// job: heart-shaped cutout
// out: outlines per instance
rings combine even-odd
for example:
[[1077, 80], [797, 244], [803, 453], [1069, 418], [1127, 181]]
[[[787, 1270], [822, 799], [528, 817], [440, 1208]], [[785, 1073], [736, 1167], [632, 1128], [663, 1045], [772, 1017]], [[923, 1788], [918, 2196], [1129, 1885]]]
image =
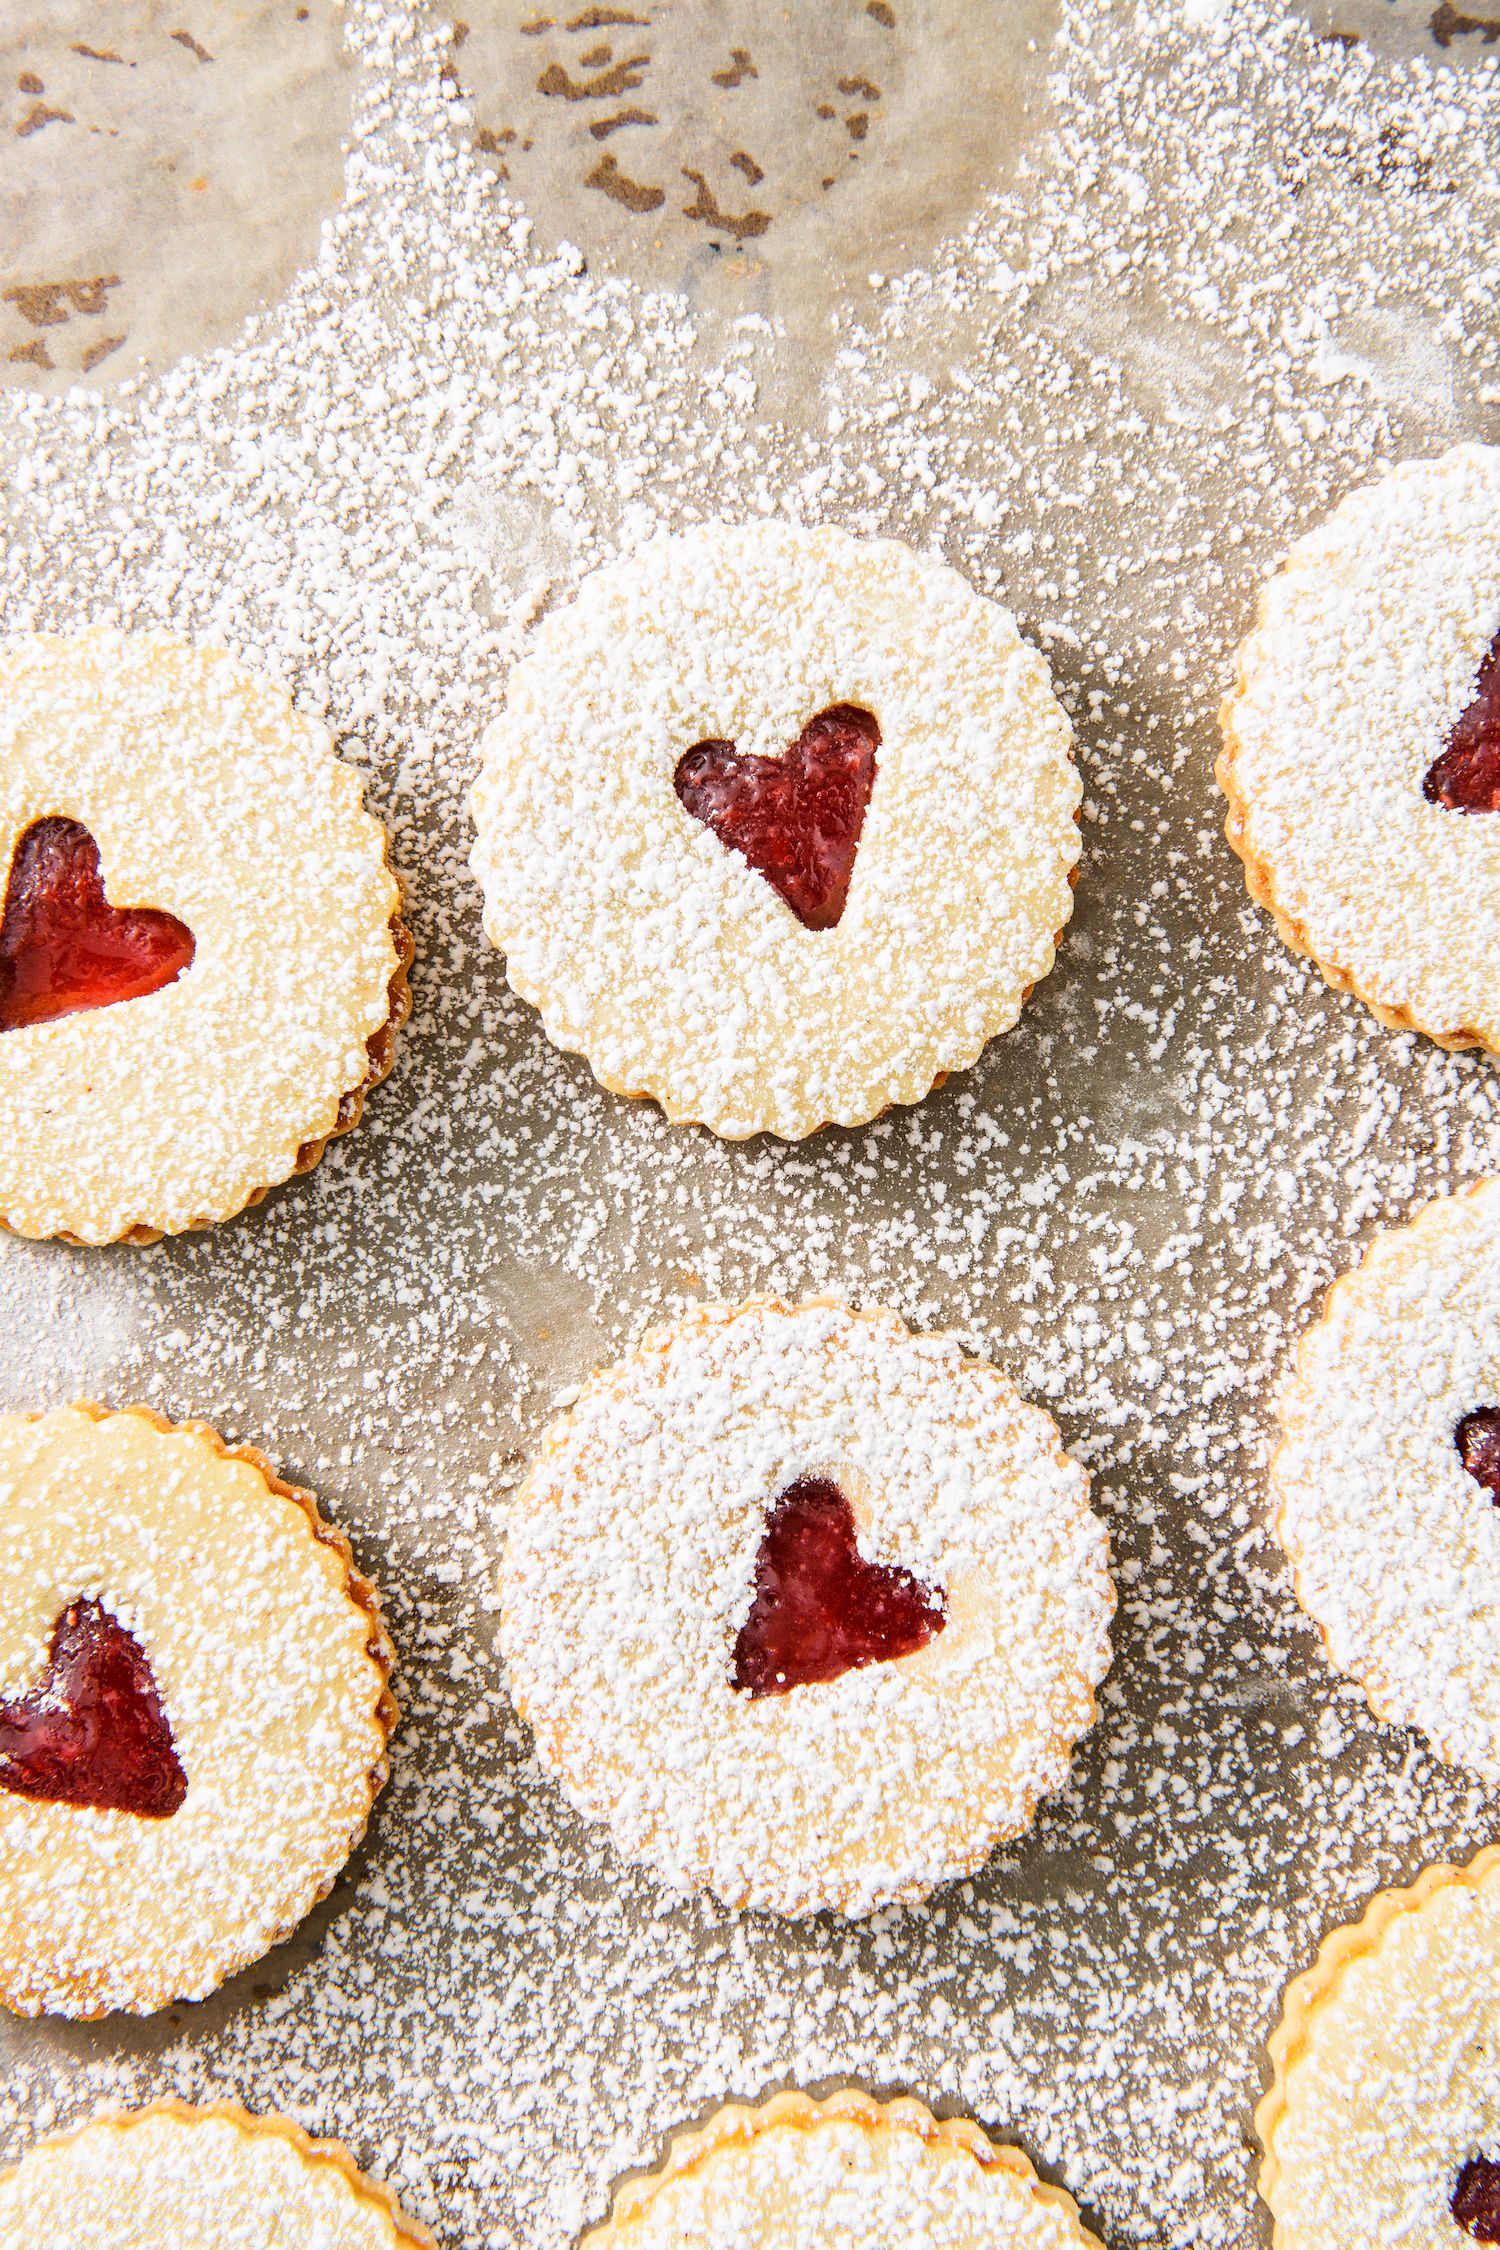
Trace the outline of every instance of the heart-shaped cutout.
[[805, 927], [815, 930], [833, 929], [842, 917], [875, 776], [880, 729], [872, 714], [850, 704], [830, 706], [811, 719], [782, 758], [741, 754], [730, 740], [706, 739], [687, 751], [676, 767], [673, 786], [685, 809], [764, 877]]
[[46, 1674], [29, 1694], [0, 1705], [0, 1788], [33, 1799], [113, 1810], [159, 1819], [177, 1812], [188, 1788], [148, 1658], [138, 1641], [96, 1600], [77, 1600], [60, 1614], [53, 1629]]
[[1455, 2222], [1476, 2241], [1486, 2244], [1500, 2244], [1500, 2162], [1483, 2155], [1469, 2159], [1461, 2169], [1449, 2204]]
[[194, 934], [176, 917], [154, 908], [114, 908], [106, 897], [97, 842], [84, 824], [58, 815], [35, 821], [21, 836], [12, 862], [0, 930], [0, 1032], [144, 996], [173, 982], [195, 958]]
[[1500, 811], [1500, 633], [1498, 631], [1479, 672], [1474, 697], [1456, 722], [1447, 747], [1433, 763], [1423, 781], [1426, 800], [1462, 814]]
[[1482, 1407], [1471, 1412], [1460, 1420], [1455, 1431], [1455, 1443], [1464, 1469], [1489, 1495], [1492, 1501], [1500, 1506], [1500, 1407]]
[[859, 1554], [853, 1508], [835, 1482], [817, 1477], [796, 1480], [779, 1496], [769, 1513], [757, 1558], [754, 1599], [733, 1651], [733, 1685], [755, 1698], [783, 1693], [797, 1686], [834, 1681], [852, 1669], [913, 1654], [945, 1627], [944, 1599], [903, 1569], [869, 1562]]

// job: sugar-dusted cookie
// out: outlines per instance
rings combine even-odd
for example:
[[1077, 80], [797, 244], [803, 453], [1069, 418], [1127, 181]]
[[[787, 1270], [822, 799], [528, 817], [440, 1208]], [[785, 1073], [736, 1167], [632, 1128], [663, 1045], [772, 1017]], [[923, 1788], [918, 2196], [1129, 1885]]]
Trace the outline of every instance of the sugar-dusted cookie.
[[907, 2098], [881, 2105], [855, 2089], [819, 2101], [787, 2092], [756, 2108], [727, 2105], [701, 2129], [678, 2136], [662, 2169], [621, 2184], [609, 2220], [585, 2237], [581, 2250], [741, 2250], [889, 2250], [892, 2245], [919, 2244], [929, 2250], [1100, 2250], [1065, 2191], [1043, 2185], [1019, 2150], [996, 2144], [964, 2118], [939, 2123], [922, 2104]]
[[602, 1083], [734, 1139], [764, 1131], [797, 1139], [828, 1122], [858, 1126], [894, 1103], [913, 1103], [1015, 1021], [1032, 986], [1049, 971], [1070, 909], [1080, 795], [1069, 730], [1042, 657], [1021, 641], [1012, 618], [945, 566], [898, 543], [765, 520], [660, 537], [585, 580], [572, 603], [544, 621], [488, 734], [473, 804], [487, 932], [555, 1045], [585, 1054]]
[[1256, 627], [1239, 652], [1237, 686], [1225, 705], [1218, 777], [1229, 800], [1226, 834], [1244, 863], [1251, 893], [1272, 912], [1284, 941], [1314, 958], [1330, 984], [1353, 990], [1390, 1026], [1420, 1029], [1444, 1046], [1500, 1048], [1500, 448], [1467, 444], [1435, 460], [1411, 463], [1345, 499], [1329, 520], [1299, 541], [1262, 595]]
[[329, 1888], [362, 1833], [385, 1770], [395, 1712], [387, 1683], [392, 1657], [373, 1588], [353, 1568], [347, 1543], [321, 1520], [310, 1494], [281, 1482], [258, 1452], [228, 1449], [202, 1424], [173, 1427], [145, 1411], [71, 1407], [40, 1416], [0, 1415], [0, 2002], [21, 2014], [147, 2012], [206, 1993], [283, 1938]]
[[975, 1869], [998, 1839], [1018, 1835], [1067, 1776], [1074, 1739], [1092, 1722], [1113, 1604], [1104, 1527], [1088, 1508], [1086, 1472], [1063, 1453], [1055, 1426], [995, 1369], [966, 1358], [952, 1339], [912, 1335], [893, 1314], [761, 1301], [703, 1309], [652, 1335], [624, 1362], [595, 1376], [549, 1435], [515, 1503], [502, 1578], [502, 1638], [517, 1705], [534, 1729], [538, 1757], [583, 1812], [608, 1824], [617, 1847], [683, 1885], [709, 1887], [729, 1902], [800, 1915], [828, 1908], [861, 1915]]
[[404, 2218], [391, 2196], [360, 2173], [342, 2144], [314, 2140], [281, 2116], [253, 2116], [232, 2103], [196, 2108], [168, 2099], [136, 2112], [103, 2117], [39, 2143], [0, 2175], [0, 2235], [9, 2250], [431, 2250], [432, 2235]]
[[1270, 1471], [1278, 1535], [1291, 1561], [1298, 1600], [1320, 1626], [1334, 1664], [1361, 1682], [1377, 1715], [1424, 1730], [1441, 1756], [1500, 1782], [1500, 1180], [1428, 1204], [1407, 1227], [1377, 1235], [1359, 1266], [1334, 1285], [1322, 1317], [1302, 1340], [1296, 1368], [1278, 1404], [1283, 1436]]
[[390, 1070], [396, 1032], [408, 1012], [411, 947], [382, 829], [362, 808], [359, 778], [335, 757], [329, 732], [225, 653], [164, 634], [97, 630], [0, 644], [0, 1222], [23, 1235], [143, 1241], [232, 1217], [274, 1185], [315, 1164], [329, 1139], [357, 1123], [367, 1091]]
[[1466, 1867], [1429, 1868], [1411, 1888], [1377, 1894], [1358, 1925], [1336, 1929], [1325, 1939], [1314, 1966], [1288, 1986], [1282, 2021], [1269, 2044], [1275, 2079], [1255, 2118], [1265, 2154], [1259, 2187], [1274, 2216], [1276, 2250], [1370, 2250], [1370, 2245], [1401, 2245], [1401, 2250], [1463, 2250], [1467, 2242], [1500, 2243], [1500, 1938], [1500, 1851], [1491, 1846]]

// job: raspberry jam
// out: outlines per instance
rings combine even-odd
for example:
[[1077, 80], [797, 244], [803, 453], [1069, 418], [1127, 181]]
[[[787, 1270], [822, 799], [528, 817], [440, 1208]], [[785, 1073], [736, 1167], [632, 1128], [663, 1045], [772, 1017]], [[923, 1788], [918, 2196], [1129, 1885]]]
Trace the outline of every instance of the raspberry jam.
[[153, 909], [112, 907], [106, 898], [97, 843], [86, 827], [71, 819], [53, 816], [34, 822], [21, 837], [13, 859], [0, 929], [0, 1032], [143, 996], [173, 982], [194, 958], [195, 937], [175, 916]]
[[813, 717], [782, 758], [741, 754], [730, 740], [703, 740], [685, 754], [675, 770], [674, 788], [686, 810], [710, 829], [728, 849], [736, 850], [768, 881], [805, 928], [822, 931], [835, 927], [842, 917], [874, 779], [881, 730], [871, 713], [839, 703]]
[[1485, 2244], [1500, 2244], [1500, 2163], [1481, 2154], [1465, 2162], [1449, 2202], [1454, 2221], [1476, 2241]]
[[1458, 719], [1446, 748], [1432, 765], [1424, 779], [1424, 795], [1428, 801], [1465, 814], [1500, 811], [1500, 635], [1498, 631], [1480, 670], [1473, 700]]
[[1493, 1501], [1500, 1505], [1500, 1407], [1482, 1407], [1465, 1416], [1455, 1428], [1455, 1442], [1464, 1468], [1489, 1494]]
[[179, 1809], [188, 1789], [147, 1656], [137, 1640], [95, 1600], [77, 1600], [61, 1613], [53, 1629], [47, 1670], [37, 1689], [0, 1707], [0, 1788], [27, 1798], [121, 1811], [159, 1820]]
[[785, 1692], [799, 1685], [832, 1682], [851, 1669], [913, 1654], [945, 1627], [944, 1600], [903, 1569], [868, 1562], [859, 1555], [852, 1506], [833, 1481], [821, 1478], [798, 1479], [781, 1494], [770, 1511], [757, 1560], [754, 1600], [733, 1649], [733, 1685], [756, 1698]]

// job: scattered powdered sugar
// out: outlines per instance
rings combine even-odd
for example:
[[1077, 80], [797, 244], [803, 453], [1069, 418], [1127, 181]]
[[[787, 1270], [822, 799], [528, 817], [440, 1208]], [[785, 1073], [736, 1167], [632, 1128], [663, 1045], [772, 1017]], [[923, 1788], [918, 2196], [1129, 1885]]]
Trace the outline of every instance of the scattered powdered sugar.
[[[1088, 1510], [1084, 1474], [1060, 1452], [1055, 1427], [998, 1373], [885, 1317], [763, 1303], [693, 1315], [593, 1382], [551, 1434], [517, 1501], [503, 1575], [502, 1637], [517, 1705], [535, 1728], [539, 1755], [583, 1811], [607, 1823], [622, 1852], [731, 1901], [800, 1915], [831, 1907], [862, 1915], [980, 1865], [996, 1835], [1017, 1835], [1066, 1776], [1072, 1742], [1094, 1715], [1093, 1689], [1108, 1665], [1109, 1588], [1104, 1529]], [[945, 1625], [919, 1652], [762, 1700], [736, 1689], [730, 1652], [751, 1608], [768, 1504], [804, 1476], [831, 1475], [852, 1503], [865, 1559], [898, 1565], [944, 1597]]]
[[[138, 1395], [256, 1441], [316, 1490], [389, 1594], [406, 1725], [355, 1877], [270, 1962], [201, 2006], [142, 2026], [17, 2025], [6, 2032], [5, 2145], [115, 2098], [227, 2092], [343, 2135], [458, 2247], [561, 2244], [677, 2125], [730, 2095], [851, 2078], [969, 2110], [1069, 2180], [1115, 2249], [1258, 2241], [1247, 2122], [1283, 1980], [1370, 1890], [1492, 1833], [1491, 1801], [1331, 1678], [1264, 1532], [1269, 1401], [1293, 1336], [1363, 1235], [1500, 1156], [1491, 1065], [1385, 1032], [1283, 951], [1221, 838], [1213, 717], [1260, 581], [1293, 536], [1395, 459], [1493, 433], [1497, 364], [1492, 57], [1406, 65], [1316, 37], [1281, 0], [1245, 0], [1193, 22], [1177, 0], [1059, 5], [1049, 82], [1009, 187], [940, 258], [853, 299], [820, 352], [781, 339], [776, 274], [738, 320], [596, 276], [567, 248], [543, 258], [442, 96], [442, 38], [394, 0], [351, 0], [361, 79], [355, 143], [323, 258], [239, 346], [115, 394], [4, 403], [5, 630], [162, 624], [238, 647], [336, 728], [413, 884], [418, 1010], [392, 1080], [316, 1173], [222, 1231], [137, 1254], [4, 1245], [8, 1398]], [[557, 1397], [664, 1313], [757, 1290], [890, 1303], [918, 1327], [951, 1327], [1054, 1411], [1110, 1525], [1120, 1606], [1099, 1718], [1034, 1832], [927, 1905], [851, 1926], [734, 1914], [623, 1868], [530, 1761], [494, 1657], [494, 1585], [506, 1500]], [[697, 518], [771, 511], [938, 551], [1045, 647], [1076, 730], [1087, 801], [1078, 906], [1057, 963], [1013, 1032], [920, 1108], [798, 1146], [726, 1147], [608, 1095], [544, 1041], [482, 937], [463, 798], [529, 625], [592, 564]]]

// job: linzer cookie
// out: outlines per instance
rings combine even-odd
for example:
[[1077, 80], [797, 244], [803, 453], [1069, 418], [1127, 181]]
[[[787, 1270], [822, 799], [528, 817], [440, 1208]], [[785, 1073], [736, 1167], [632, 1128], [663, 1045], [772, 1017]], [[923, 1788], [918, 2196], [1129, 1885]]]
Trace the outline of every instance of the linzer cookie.
[[1284, 1436], [1271, 1465], [1277, 1532], [1291, 1561], [1298, 1600], [1321, 1627], [1333, 1663], [1362, 1684], [1377, 1715], [1424, 1731], [1441, 1756], [1500, 1782], [1500, 1180], [1428, 1204], [1407, 1227], [1377, 1236], [1358, 1268], [1335, 1284], [1321, 1319], [1302, 1340], [1296, 1370], [1278, 1406]]
[[539, 1758], [583, 1813], [608, 1825], [618, 1849], [682, 1886], [705, 1886], [735, 1906], [862, 1915], [975, 1869], [998, 1840], [1026, 1830], [1041, 1798], [1061, 1786], [1109, 1659], [1107, 1534], [1088, 1506], [1086, 1472], [1063, 1453], [1054, 1424], [994, 1369], [966, 1358], [950, 1338], [913, 1336], [892, 1314], [763, 1301], [706, 1309], [652, 1335], [623, 1363], [595, 1376], [549, 1436], [515, 1503], [502, 1578], [502, 1638], [517, 1706], [533, 1727]]
[[406, 973], [412, 951], [382, 830], [362, 808], [359, 779], [335, 757], [329, 733], [227, 655], [163, 634], [102, 631], [14, 640], [0, 654], [0, 1223], [28, 1236], [143, 1241], [228, 1218], [319, 1158], [329, 1138], [356, 1124], [367, 1091], [387, 1073], [409, 1001]]
[[282, 2116], [254, 2116], [228, 2102], [197, 2109], [168, 2099], [137, 2112], [107, 2116], [41, 2142], [0, 2175], [0, 2235], [11, 2250], [278, 2250], [281, 2244], [307, 2250], [431, 2250], [432, 2235], [405, 2219], [390, 2195], [358, 2171], [347, 2149], [335, 2142], [315, 2141]]
[[1327, 522], [1299, 542], [1262, 595], [1256, 628], [1239, 652], [1237, 685], [1224, 708], [1219, 780], [1229, 800], [1227, 837], [1244, 862], [1249, 886], [1292, 948], [1311, 955], [1330, 984], [1353, 990], [1390, 1026], [1419, 1029], [1443, 1046], [1500, 1049], [1500, 448], [1465, 445], [1434, 461], [1409, 464], [1346, 499]]
[[572, 604], [544, 621], [489, 733], [473, 802], [486, 929], [555, 1045], [585, 1054], [602, 1083], [734, 1139], [764, 1131], [797, 1139], [828, 1122], [858, 1126], [894, 1103], [913, 1103], [1015, 1021], [1032, 986], [1049, 971], [1071, 905], [1080, 791], [1067, 724], [1042, 657], [1022, 643], [1011, 618], [946, 567], [897, 543], [765, 521], [661, 537], [585, 580]]
[[1428, 1868], [1411, 1888], [1377, 1894], [1359, 1924], [1335, 1930], [1325, 1939], [1314, 1966], [1288, 1987], [1282, 2021], [1269, 2044], [1275, 2079], [1255, 2118], [1265, 2155], [1259, 2190], [1273, 2213], [1276, 2250], [1368, 2250], [1373, 2243], [1425, 2250], [1500, 2241], [1500, 2113], [1494, 2064], [1500, 2045], [1500, 1852], [1491, 1846], [1466, 1867]]
[[1100, 2250], [1066, 2191], [1044, 2185], [1019, 2150], [996, 2144], [965, 2118], [941, 2122], [912, 2098], [880, 2104], [855, 2089], [816, 2102], [801, 2093], [782, 2093], [757, 2109], [729, 2104], [700, 2129], [677, 2137], [661, 2170], [621, 2184], [608, 2222], [585, 2236], [579, 2250], [709, 2250], [731, 2242], [737, 2250], [880, 2250], [889, 2245], [920, 2244], [924, 2250], [979, 2250], [980, 2245], [1004, 2245], [1006, 2250]]
[[321, 1520], [310, 1495], [281, 1482], [257, 1452], [228, 1449], [201, 1424], [175, 1428], [145, 1412], [73, 1407], [38, 1416], [0, 1416], [0, 2002], [22, 2015], [146, 2012], [205, 1994], [283, 1938], [330, 1886], [362, 1833], [384, 1775], [395, 1710], [387, 1685], [392, 1655], [373, 1588], [353, 1569], [347, 1543]]

